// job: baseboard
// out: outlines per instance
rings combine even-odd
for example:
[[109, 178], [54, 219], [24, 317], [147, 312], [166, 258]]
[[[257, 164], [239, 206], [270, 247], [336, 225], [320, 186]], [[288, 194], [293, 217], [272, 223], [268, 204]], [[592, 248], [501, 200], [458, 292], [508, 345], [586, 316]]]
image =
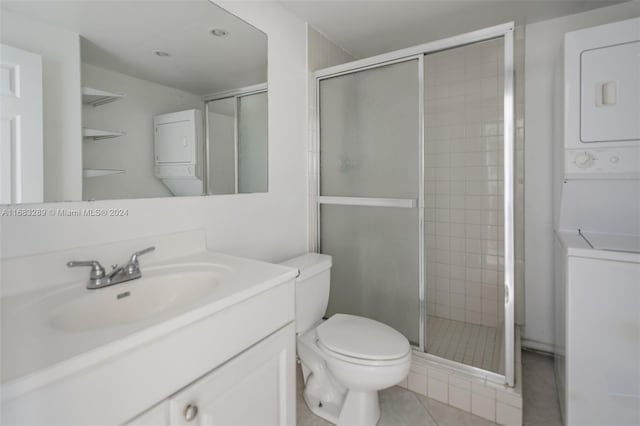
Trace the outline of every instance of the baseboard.
[[554, 355], [554, 349], [552, 344], [537, 341], [523, 338], [521, 343], [523, 350], [531, 350], [544, 353], [548, 355]]

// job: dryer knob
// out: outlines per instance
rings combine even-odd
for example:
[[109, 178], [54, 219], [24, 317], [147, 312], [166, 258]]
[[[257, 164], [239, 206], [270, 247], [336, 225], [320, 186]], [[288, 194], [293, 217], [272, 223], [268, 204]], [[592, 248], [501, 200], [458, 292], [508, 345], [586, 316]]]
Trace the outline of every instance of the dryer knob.
[[579, 154], [574, 158], [574, 162], [578, 167], [583, 168], [587, 168], [591, 166], [594, 162], [595, 159], [592, 154], [591, 154], [587, 152], [584, 152]]

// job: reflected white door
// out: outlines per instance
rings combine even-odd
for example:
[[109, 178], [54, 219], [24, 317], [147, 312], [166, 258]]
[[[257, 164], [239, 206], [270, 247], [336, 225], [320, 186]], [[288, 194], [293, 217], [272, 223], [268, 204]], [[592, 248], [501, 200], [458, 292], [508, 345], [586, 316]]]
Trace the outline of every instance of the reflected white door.
[[0, 44], [0, 69], [1, 73], [0, 94], [0, 204], [17, 203], [34, 203], [43, 201], [43, 100], [42, 77], [42, 59], [39, 55], [9, 46]]

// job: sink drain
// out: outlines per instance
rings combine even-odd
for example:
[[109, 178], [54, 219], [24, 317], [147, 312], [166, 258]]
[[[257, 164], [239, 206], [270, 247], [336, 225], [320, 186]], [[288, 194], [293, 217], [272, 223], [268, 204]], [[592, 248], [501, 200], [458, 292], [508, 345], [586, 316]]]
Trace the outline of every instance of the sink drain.
[[130, 296], [130, 291], [126, 291], [126, 292], [121, 293], [116, 296], [117, 300], [119, 300], [126, 297]]

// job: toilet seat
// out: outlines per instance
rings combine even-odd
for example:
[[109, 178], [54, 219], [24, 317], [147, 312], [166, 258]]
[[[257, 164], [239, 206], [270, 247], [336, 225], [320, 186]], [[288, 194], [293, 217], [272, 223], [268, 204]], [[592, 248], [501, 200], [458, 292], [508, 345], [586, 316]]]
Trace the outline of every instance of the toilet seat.
[[316, 328], [317, 342], [319, 347], [332, 356], [348, 362], [367, 365], [390, 365], [404, 362], [406, 357], [410, 355], [411, 350], [408, 340], [400, 333], [394, 329], [384, 324], [374, 320], [358, 316], [343, 314], [336, 314]]
[[402, 364], [411, 358], [411, 351], [408, 352], [400, 358], [389, 360], [372, 360], [347, 356], [333, 351], [323, 345], [320, 341], [316, 341], [317, 346], [326, 356], [352, 364], [360, 366], [371, 367], [390, 367]]

